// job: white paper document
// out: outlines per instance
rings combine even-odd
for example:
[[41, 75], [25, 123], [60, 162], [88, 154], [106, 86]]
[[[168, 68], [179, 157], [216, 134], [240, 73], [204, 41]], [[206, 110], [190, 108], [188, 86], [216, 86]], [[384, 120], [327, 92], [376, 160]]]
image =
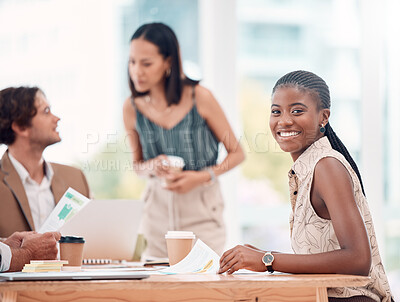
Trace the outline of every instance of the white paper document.
[[219, 269], [219, 263], [220, 257], [209, 247], [205, 243], [198, 239], [189, 254], [182, 260], [178, 263], [174, 265], [160, 271], [160, 273], [167, 274], [216, 274]]
[[58, 231], [62, 226], [78, 212], [91, 201], [86, 197], [70, 187], [64, 194], [45, 222], [40, 228], [39, 233]]

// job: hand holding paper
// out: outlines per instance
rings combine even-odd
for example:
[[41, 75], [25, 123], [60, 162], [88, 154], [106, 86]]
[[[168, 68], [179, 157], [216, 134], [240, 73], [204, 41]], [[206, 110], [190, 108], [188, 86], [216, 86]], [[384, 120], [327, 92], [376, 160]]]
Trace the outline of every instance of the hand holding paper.
[[70, 187], [66, 191], [49, 216], [39, 230], [40, 233], [58, 231], [65, 223], [90, 202], [90, 199], [81, 194]]

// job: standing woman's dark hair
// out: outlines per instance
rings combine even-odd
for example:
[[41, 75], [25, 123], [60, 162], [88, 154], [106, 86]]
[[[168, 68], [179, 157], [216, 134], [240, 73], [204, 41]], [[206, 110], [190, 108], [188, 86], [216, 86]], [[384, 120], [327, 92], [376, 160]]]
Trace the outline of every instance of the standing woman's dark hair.
[[[315, 74], [311, 72], [300, 70], [289, 73], [281, 77], [274, 86], [272, 93], [274, 93], [279, 87], [289, 87], [291, 86], [317, 96], [316, 98], [319, 103], [320, 109], [330, 109], [331, 104], [329, 88], [324, 80]], [[347, 149], [328, 123], [325, 127], [325, 132], [324, 134], [328, 139], [333, 149], [339, 152], [344, 156], [358, 176], [364, 196], [365, 196], [365, 193], [360, 173], [356, 164]]]
[[[183, 72], [179, 45], [177, 38], [175, 34], [170, 27], [162, 23], [150, 23], [142, 25], [138, 28], [131, 38], [131, 42], [136, 39], [143, 39], [152, 43], [158, 47], [160, 53], [164, 59], [170, 58], [171, 62], [171, 67], [169, 71], [167, 71], [165, 81], [165, 93], [167, 100], [169, 106], [173, 104], [178, 104], [181, 98], [183, 88], [185, 84], [190, 84], [194, 85], [199, 83], [186, 77]], [[135, 88], [134, 84], [128, 73], [129, 81], [129, 86], [133, 97], [145, 95], [148, 93], [146, 92], [138, 92]]]

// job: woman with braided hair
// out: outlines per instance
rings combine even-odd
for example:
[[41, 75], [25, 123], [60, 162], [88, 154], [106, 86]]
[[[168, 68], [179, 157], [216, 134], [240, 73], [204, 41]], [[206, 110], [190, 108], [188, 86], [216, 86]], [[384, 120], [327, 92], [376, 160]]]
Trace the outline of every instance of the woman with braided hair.
[[393, 300], [379, 253], [372, 220], [359, 171], [348, 151], [329, 124], [330, 110], [330, 98], [329, 89], [324, 80], [311, 72], [303, 71], [295, 71], [285, 75], [279, 79], [273, 89], [270, 122], [270, 128], [275, 139], [283, 151], [291, 153], [294, 163], [289, 173], [290, 196], [292, 208], [290, 220], [291, 241], [294, 254], [264, 251], [249, 245], [239, 245], [225, 252], [221, 257], [219, 273], [231, 274], [239, 269], [247, 269], [255, 271], [278, 271], [290, 273], [330, 273], [363, 275], [372, 277], [370, 283], [364, 287], [328, 288], [329, 301], [382, 301], [387, 302]]

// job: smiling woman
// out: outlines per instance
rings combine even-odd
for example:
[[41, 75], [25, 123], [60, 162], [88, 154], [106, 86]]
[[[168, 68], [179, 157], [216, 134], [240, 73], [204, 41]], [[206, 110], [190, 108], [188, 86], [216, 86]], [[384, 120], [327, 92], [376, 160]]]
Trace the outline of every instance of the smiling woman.
[[312, 98], [312, 94], [304, 92], [300, 92], [300, 99], [298, 90], [294, 87], [289, 87], [286, 89], [279, 89], [274, 94], [274, 102], [271, 106], [270, 128], [275, 139], [278, 143], [283, 151], [290, 152], [294, 161], [315, 141], [322, 137], [325, 130], [321, 131], [328, 122], [330, 111], [329, 109], [319, 110], [317, 102]]
[[371, 277], [371, 282], [365, 287], [332, 288], [328, 290], [329, 301], [391, 301], [392, 296], [379, 253], [373, 224], [367, 201], [363, 190], [361, 178], [356, 165], [345, 147], [329, 125], [330, 109], [330, 96], [328, 87], [322, 79], [313, 73], [304, 71], [296, 71], [287, 74], [278, 80], [273, 89], [270, 123], [270, 127], [274, 137], [281, 148], [292, 155], [294, 163], [289, 174], [290, 197], [293, 212], [290, 219], [291, 241], [294, 254], [289, 254], [260, 250], [249, 245], [239, 246], [225, 252], [221, 257], [220, 272], [232, 273], [242, 268], [258, 271], [277, 271], [293, 273], [330, 273], [367, 275]]

